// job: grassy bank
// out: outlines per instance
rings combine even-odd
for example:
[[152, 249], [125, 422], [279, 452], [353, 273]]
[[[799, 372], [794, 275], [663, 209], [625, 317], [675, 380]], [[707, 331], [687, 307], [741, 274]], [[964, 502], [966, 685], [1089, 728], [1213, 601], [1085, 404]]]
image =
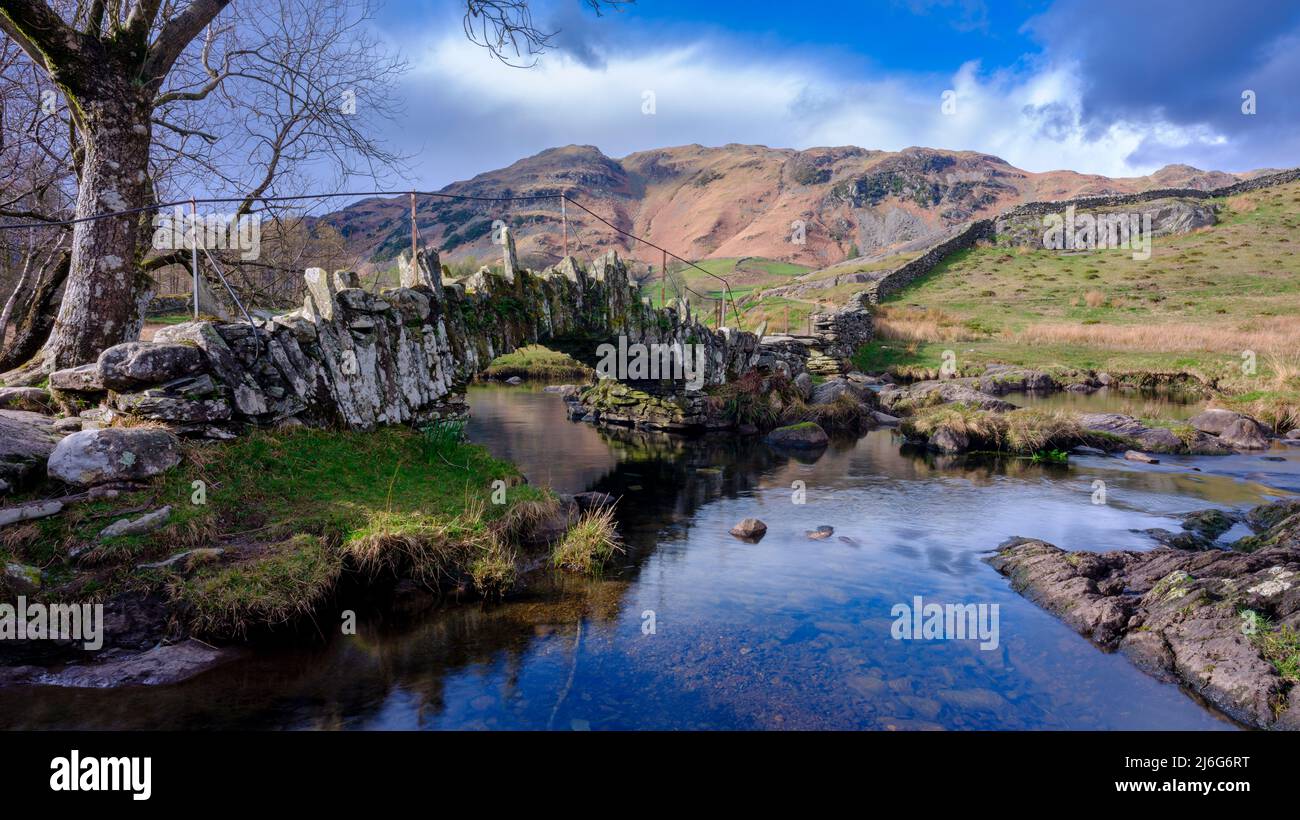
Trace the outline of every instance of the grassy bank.
[[[540, 529], [565, 514], [554, 495], [523, 483], [516, 468], [461, 440], [456, 426], [420, 433], [401, 427], [366, 433], [295, 429], [253, 432], [226, 444], [186, 445], [186, 461], [142, 491], [69, 507], [62, 514], [0, 531], [0, 557], [44, 568], [45, 582], [32, 596], [66, 600], [103, 600], [125, 590], [163, 596], [181, 624], [201, 634], [226, 637], [290, 621], [317, 608], [346, 572], [368, 579], [410, 577], [432, 588], [462, 587], [486, 595], [500, 594], [515, 584], [521, 551], [537, 546]], [[97, 535], [108, 523], [166, 505], [174, 509], [166, 527], [148, 534], [100, 540]], [[143, 567], [189, 550], [196, 551], [164, 567]]]
[[492, 379], [505, 379], [513, 377], [538, 380], [563, 380], [586, 381], [595, 373], [592, 369], [565, 354], [550, 350], [540, 345], [530, 345], [499, 357], [483, 372], [482, 377]]
[[1300, 401], [1300, 257], [1296, 256], [1300, 223], [1300, 184], [1291, 184], [1216, 201], [1218, 224], [1186, 234], [1155, 238], [1149, 260], [1133, 259], [1131, 251], [1107, 250], [1068, 253], [987, 245], [959, 252], [879, 307], [876, 341], [858, 351], [854, 364], [866, 370], [938, 368], [945, 350], [953, 351], [963, 372], [994, 362], [1037, 367], [1162, 375], [1189, 374], [1220, 393], [1222, 400], [1286, 421]]

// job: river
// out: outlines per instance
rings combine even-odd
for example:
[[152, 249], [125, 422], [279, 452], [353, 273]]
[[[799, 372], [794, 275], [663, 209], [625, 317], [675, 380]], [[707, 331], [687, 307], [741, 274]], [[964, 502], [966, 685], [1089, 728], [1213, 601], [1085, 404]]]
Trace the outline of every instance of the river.
[[[1244, 508], [1300, 489], [1300, 451], [1276, 449], [1263, 456], [1167, 457], [1154, 466], [1101, 457], [1072, 457], [1068, 465], [1038, 465], [1025, 460], [938, 456], [912, 449], [888, 428], [834, 442], [820, 457], [799, 459], [776, 453], [758, 440], [723, 436], [690, 440], [628, 431], [609, 432], [566, 420], [561, 399], [534, 387], [471, 387], [469, 437], [519, 465], [531, 481], [568, 493], [594, 489], [616, 494], [627, 550], [599, 580], [536, 572], [523, 595], [498, 605], [449, 604], [403, 622], [363, 616], [357, 636], [338, 636], [314, 648], [267, 648], [180, 685], [104, 692], [43, 688], [0, 691], [2, 728], [325, 729], [1234, 729], [1233, 724], [1176, 687], [1146, 676], [1121, 655], [1104, 653], [1016, 593], [981, 558], [1011, 535], [1034, 536], [1074, 550], [1150, 549], [1151, 539], [1132, 530], [1179, 527], [1176, 515], [1205, 507]], [[893, 607], [926, 602], [997, 605], [997, 648], [982, 649], [978, 640], [896, 640]], [[759, 543], [742, 543], [727, 531], [745, 517], [762, 518], [770, 529]], [[821, 525], [835, 528], [832, 537], [816, 541], [805, 534]]]

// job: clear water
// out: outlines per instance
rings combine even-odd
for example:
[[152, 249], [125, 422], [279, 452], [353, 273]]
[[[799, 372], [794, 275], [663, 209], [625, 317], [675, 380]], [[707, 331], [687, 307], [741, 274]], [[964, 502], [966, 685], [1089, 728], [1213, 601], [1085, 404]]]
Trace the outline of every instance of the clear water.
[[1205, 409], [1206, 401], [1178, 393], [1102, 388], [1091, 393], [1080, 393], [1065, 391], [1046, 393], [1012, 393], [1003, 398], [1016, 406], [1066, 410], [1087, 413], [1120, 413], [1144, 419], [1185, 420]]
[[[598, 489], [616, 494], [629, 551], [600, 580], [536, 573], [525, 595], [502, 605], [445, 605], [403, 625], [363, 615], [357, 637], [338, 637], [313, 649], [268, 649], [177, 686], [104, 692], [49, 689], [0, 690], [0, 726], [44, 728], [671, 729], [1230, 729], [1235, 727], [1182, 691], [1139, 672], [1121, 655], [1104, 653], [1010, 590], [1008, 583], [980, 559], [1011, 535], [1036, 536], [1070, 549], [1151, 548], [1151, 541], [1132, 529], [1179, 527], [1174, 515], [1207, 507], [1243, 507], [1276, 497], [1300, 475], [1300, 450], [1273, 451], [1281, 463], [1254, 456], [1172, 459], [1154, 467], [1105, 458], [1074, 458], [1068, 466], [1035, 466], [1025, 461], [943, 457], [912, 451], [887, 429], [833, 445], [818, 458], [791, 459], [755, 441], [721, 437], [691, 441], [631, 432], [611, 433], [565, 420], [561, 399], [534, 388], [473, 387], [471, 437], [520, 465], [533, 482], [564, 492]], [[901, 641], [891, 638], [891, 607], [919, 595], [929, 602], [998, 604], [1000, 643], [995, 651], [980, 650], [974, 641]], [[728, 528], [751, 515], [768, 523], [767, 537], [752, 545], [729, 536]], [[812, 541], [805, 533], [824, 524], [836, 529], [829, 539]], [[1106, 483], [1107, 504], [1092, 504], [1095, 479]], [[793, 503], [795, 481], [805, 482], [806, 504]]]

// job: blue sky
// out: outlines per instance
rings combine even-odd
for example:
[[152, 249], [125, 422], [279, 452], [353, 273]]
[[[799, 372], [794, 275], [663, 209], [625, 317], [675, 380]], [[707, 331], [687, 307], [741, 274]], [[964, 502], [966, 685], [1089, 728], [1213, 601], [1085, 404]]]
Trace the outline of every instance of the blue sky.
[[[559, 144], [592, 144], [615, 158], [637, 150], [692, 143], [718, 145], [734, 142], [798, 148], [849, 144], [892, 151], [912, 145], [985, 151], [1029, 170], [1069, 169], [1115, 176], [1143, 174], [1173, 162], [1232, 171], [1300, 165], [1300, 4], [1292, 0], [1249, 0], [1243, 3], [1110, 0], [877, 0], [873, 2], [766, 3], [733, 1], [646, 0], [597, 17], [579, 0], [545, 0], [531, 3], [539, 27], [557, 31], [554, 48], [527, 70], [503, 66], [466, 40], [460, 26], [465, 5], [451, 0], [388, 0], [375, 21], [381, 33], [413, 66], [402, 87], [407, 113], [399, 125], [386, 129], [393, 144], [414, 155], [411, 171], [421, 186], [442, 186]], [[1245, 91], [1254, 91], [1256, 114], [1241, 111]]]

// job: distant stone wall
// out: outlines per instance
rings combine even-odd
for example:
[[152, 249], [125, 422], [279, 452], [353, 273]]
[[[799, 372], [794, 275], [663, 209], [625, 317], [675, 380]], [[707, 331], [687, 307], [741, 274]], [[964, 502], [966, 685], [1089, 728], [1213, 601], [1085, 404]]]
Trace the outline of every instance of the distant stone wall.
[[684, 304], [677, 309], [651, 307], [628, 277], [626, 265], [612, 252], [595, 260], [589, 270], [570, 257], [538, 274], [517, 268], [512, 239], [506, 238], [504, 276], [483, 269], [462, 282], [443, 281], [436, 254], [403, 260], [401, 286], [375, 295], [361, 288], [355, 274], [308, 269], [303, 308], [254, 323], [192, 322], [161, 329], [152, 342], [133, 342], [108, 349], [96, 363], [51, 374], [51, 391], [69, 409], [91, 408], [87, 413], [122, 413], [163, 422], [185, 434], [222, 437], [243, 424], [268, 425], [292, 418], [308, 424], [370, 429], [383, 424], [416, 423], [464, 412], [459, 389], [498, 356], [530, 343], [549, 344], [593, 363], [600, 345], [625, 336], [630, 344], [704, 345], [704, 386], [720, 384], [757, 365], [760, 342], [754, 333], [706, 328]]
[[1300, 167], [1243, 181], [1219, 188], [1207, 190], [1187, 188], [1175, 188], [1157, 189], [1131, 194], [1114, 194], [1082, 197], [1066, 200], [1033, 202], [1014, 207], [999, 215], [997, 219], [1012, 219], [1025, 216], [1041, 216], [1051, 213], [1058, 213], [1064, 208], [1072, 205], [1078, 209], [1093, 209], [1125, 206], [1144, 203], [1162, 199], [1207, 199], [1231, 196], [1293, 182], [1300, 178]]
[[993, 220], [985, 219], [964, 224], [954, 234], [933, 246], [921, 255], [880, 278], [865, 291], [867, 300], [874, 305], [899, 291], [930, 271], [951, 254], [973, 246], [980, 240], [993, 240], [995, 229]]
[[[871, 304], [876, 304], [901, 290], [933, 269], [952, 253], [971, 247], [981, 239], [992, 241], [1002, 233], [1023, 233], [1019, 229], [1027, 220], [1061, 212], [1070, 205], [1081, 211], [1128, 206], [1171, 199], [1190, 199], [1203, 200], [1237, 195], [1300, 180], [1300, 167], [1210, 190], [1183, 188], [1160, 189], [1131, 194], [1101, 195], [1054, 201], [1033, 202], [1014, 207], [993, 218], [966, 223], [953, 234], [933, 246], [919, 257], [881, 276], [860, 294]], [[1200, 213], [1180, 213], [1171, 214], [1170, 223], [1200, 221]]]

